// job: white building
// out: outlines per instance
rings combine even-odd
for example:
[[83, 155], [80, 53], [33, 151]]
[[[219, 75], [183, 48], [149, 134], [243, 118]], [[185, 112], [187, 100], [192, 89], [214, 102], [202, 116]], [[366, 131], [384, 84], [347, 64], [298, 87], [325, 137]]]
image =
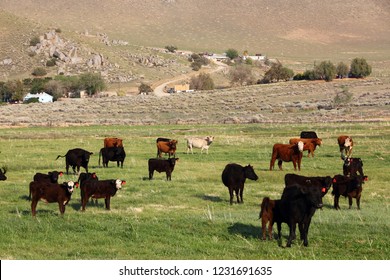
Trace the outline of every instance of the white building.
[[29, 93], [25, 96], [23, 100], [24, 102], [32, 98], [38, 98], [38, 100], [40, 103], [44, 103], [53, 102], [53, 96], [50, 95], [44, 92], [40, 92], [42, 93], [33, 94]]

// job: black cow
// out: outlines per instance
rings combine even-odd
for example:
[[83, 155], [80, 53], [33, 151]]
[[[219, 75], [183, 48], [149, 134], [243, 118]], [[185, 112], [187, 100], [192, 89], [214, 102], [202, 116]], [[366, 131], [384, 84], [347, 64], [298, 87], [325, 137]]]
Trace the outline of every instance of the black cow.
[[329, 189], [331, 188], [332, 184], [332, 178], [329, 176], [325, 176], [323, 177], [319, 176], [311, 177], [303, 176], [290, 173], [292, 174], [286, 174], [285, 177], [285, 187], [295, 186], [296, 185], [312, 187], [316, 187], [320, 189], [322, 194], [322, 197], [325, 196]]
[[165, 159], [153, 158], [148, 160], [149, 178], [150, 181], [153, 178], [154, 170], [160, 173], [165, 171], [167, 180], [171, 180], [171, 175], [174, 169], [176, 162], [180, 159], [178, 158], [173, 158]]
[[[78, 178], [78, 181], [77, 181], [81, 187], [82, 185], [83, 185], [85, 181], [91, 180], [94, 181], [98, 181], [98, 177], [95, 172], [91, 173], [83, 173], [85, 172], [81, 173], [80, 174]], [[83, 191], [83, 190], [84, 189], [80, 188], [80, 192], [84, 192]], [[81, 193], [81, 197], [83, 197], [83, 194]], [[97, 203], [97, 198], [95, 202]]]
[[359, 158], [347, 158], [349, 157], [345, 158], [343, 165], [343, 174], [346, 176], [356, 176], [359, 171], [359, 175], [364, 176], [363, 169], [363, 163], [361, 159]]
[[76, 173], [76, 166], [77, 168], [77, 173], [81, 172], [80, 171], [80, 167], [86, 168], [85, 169], [88, 174], [88, 167], [90, 156], [94, 153], [78, 148], [70, 150], [63, 156], [59, 155], [58, 155], [56, 159], [56, 160], [61, 157], [65, 157], [66, 159], [66, 173], [69, 174], [69, 166], [71, 166], [73, 170], [74, 173]]
[[[63, 175], [63, 172], [61, 171], [51, 171], [46, 174], [37, 172], [33, 177], [33, 181], [37, 181], [35, 182], [41, 181], [45, 181], [53, 183], [58, 183], [58, 179]], [[30, 187], [29, 194], [29, 200], [31, 200], [31, 189]]]
[[80, 186], [81, 192], [82, 207], [82, 211], [84, 211], [87, 203], [90, 197], [96, 199], [101, 198], [105, 198], [105, 206], [107, 210], [110, 210], [110, 201], [111, 197], [115, 196], [116, 192], [127, 182], [119, 179], [115, 180], [90, 180], [84, 181], [84, 183]]
[[296, 237], [296, 226], [297, 222], [300, 233], [300, 238], [303, 242], [304, 246], [308, 246], [308, 233], [311, 220], [316, 210], [322, 207], [322, 196], [320, 188], [314, 188], [297, 184], [284, 189], [282, 196], [280, 200], [275, 200], [275, 205], [273, 209], [273, 222], [277, 222], [279, 244], [281, 244], [281, 223], [287, 223], [289, 227], [289, 235], [286, 247], [290, 247], [293, 241]]
[[300, 134], [300, 138], [318, 138], [317, 134], [315, 133], [317, 132], [311, 131], [302, 131]]
[[222, 181], [225, 186], [228, 187], [230, 196], [230, 204], [233, 204], [234, 191], [237, 198], [237, 203], [243, 203], [243, 196], [244, 184], [247, 178], [255, 181], [259, 178], [250, 164], [244, 167], [235, 163], [231, 163], [226, 165], [222, 173]]
[[337, 175], [333, 177], [333, 186], [332, 195], [334, 195], [334, 207], [336, 210], [340, 209], [339, 204], [339, 197], [341, 196], [348, 197], [349, 203], [349, 209], [353, 208], [352, 207], [352, 198], [356, 199], [357, 208], [360, 209], [360, 201], [362, 190], [362, 186], [364, 182], [368, 180], [368, 177], [359, 175], [350, 177], [342, 175]]
[[116, 161], [117, 163], [118, 168], [120, 163], [122, 169], [123, 167], [123, 163], [125, 159], [126, 155], [125, 151], [123, 147], [105, 147], [100, 150], [99, 157], [99, 167], [100, 165], [100, 160], [102, 156], [103, 167], [108, 167], [108, 162], [111, 161]]
[[2, 171], [0, 167], [0, 180], [4, 180], [3, 181], [7, 179], [7, 177], [5, 175], [7, 171], [7, 168], [5, 167], [4, 166]]
[[57, 202], [59, 206], [60, 213], [64, 215], [65, 209], [65, 205], [67, 205], [71, 198], [73, 192], [75, 184], [76, 185], [73, 181], [65, 182], [61, 184], [56, 183], [52, 183], [48, 181], [32, 181], [30, 184], [30, 188], [32, 192], [32, 200], [31, 204], [32, 216], [36, 216], [36, 209], [37, 203], [41, 200], [48, 203], [52, 203]]

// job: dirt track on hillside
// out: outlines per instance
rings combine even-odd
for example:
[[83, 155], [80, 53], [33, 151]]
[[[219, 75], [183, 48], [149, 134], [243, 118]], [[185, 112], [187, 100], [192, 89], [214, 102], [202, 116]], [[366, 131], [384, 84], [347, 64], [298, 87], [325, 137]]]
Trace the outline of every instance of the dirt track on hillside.
[[[76, 99], [66, 99], [49, 104], [16, 104], [0, 106], [0, 127], [31, 126], [53, 126], [102, 125], [141, 125], [164, 124], [251, 123], [291, 123], [385, 121], [390, 121], [390, 86], [377, 79], [336, 81], [328, 83], [324, 82], [290, 82], [268, 85], [260, 85], [238, 88], [200, 92], [171, 94], [167, 96], [140, 95], [134, 96]], [[353, 100], [344, 106], [339, 108], [332, 107], [335, 92], [340, 91], [341, 86], [346, 86], [353, 95]]]

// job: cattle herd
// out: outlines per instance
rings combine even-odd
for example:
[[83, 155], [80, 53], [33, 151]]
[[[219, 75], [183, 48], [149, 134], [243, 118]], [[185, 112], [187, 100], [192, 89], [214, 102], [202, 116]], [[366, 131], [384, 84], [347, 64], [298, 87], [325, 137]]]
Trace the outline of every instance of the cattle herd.
[[[277, 237], [281, 245], [281, 223], [286, 223], [290, 229], [286, 247], [290, 247], [295, 237], [297, 223], [303, 245], [308, 247], [308, 232], [311, 220], [317, 209], [322, 208], [322, 199], [332, 187], [332, 194], [334, 198], [334, 209], [340, 209], [339, 202], [340, 196], [348, 197], [350, 209], [352, 205], [352, 198], [356, 199], [357, 208], [360, 209], [360, 201], [363, 183], [368, 179], [363, 172], [363, 163], [361, 159], [352, 157], [353, 141], [351, 137], [343, 135], [337, 138], [343, 164], [343, 174], [332, 176], [322, 176], [308, 177], [290, 173], [284, 176], [284, 188], [280, 198], [274, 200], [269, 197], [264, 197], [260, 206], [259, 220], [261, 218], [262, 239], [273, 238], [272, 230], [273, 224], [277, 224]], [[95, 173], [89, 173], [88, 165], [92, 152], [78, 148], [69, 150], [65, 155], [56, 158], [65, 157], [65, 163], [66, 173], [69, 174], [69, 167], [79, 175], [77, 182], [70, 181], [61, 183], [57, 182], [63, 173], [59, 171], [51, 171], [46, 174], [36, 173], [29, 185], [29, 200], [31, 200], [31, 208], [32, 216], [36, 216], [36, 209], [38, 201], [43, 201], [47, 203], [58, 203], [61, 215], [65, 213], [65, 207], [70, 201], [74, 188], [80, 187], [81, 203], [81, 210], [84, 211], [90, 198], [94, 199], [105, 198], [105, 209], [110, 210], [110, 200], [126, 181], [118, 178], [103, 180], [99, 179]], [[295, 170], [300, 170], [303, 151], [308, 150], [308, 156], [314, 157], [315, 148], [323, 143], [314, 131], [303, 131], [299, 138], [291, 138], [288, 144], [275, 143], [273, 147], [269, 170], [273, 170], [276, 159], [281, 171], [283, 162], [292, 162]], [[243, 166], [236, 163], [230, 163], [225, 166], [221, 176], [222, 182], [229, 190], [230, 204], [233, 204], [235, 194], [237, 203], [243, 203], [243, 192], [246, 179], [255, 180], [259, 178], [251, 165]], [[175, 157], [178, 140], [166, 138], [156, 138], [157, 156], [148, 160], [149, 181], [153, 179], [154, 171], [165, 172], [167, 181], [172, 180], [172, 173], [179, 158]], [[122, 168], [126, 155], [121, 138], [104, 138], [104, 145], [99, 154], [99, 165], [102, 157], [103, 167], [108, 167], [109, 161], [117, 162], [117, 166]], [[195, 137], [186, 137], [187, 143], [187, 154], [197, 148], [207, 153], [214, 139], [213, 135], [201, 138]], [[4, 167], [0, 169], [0, 180], [6, 180], [7, 169]], [[82, 166], [86, 172], [79, 173]], [[168, 158], [162, 158], [163, 154], [168, 155]]]

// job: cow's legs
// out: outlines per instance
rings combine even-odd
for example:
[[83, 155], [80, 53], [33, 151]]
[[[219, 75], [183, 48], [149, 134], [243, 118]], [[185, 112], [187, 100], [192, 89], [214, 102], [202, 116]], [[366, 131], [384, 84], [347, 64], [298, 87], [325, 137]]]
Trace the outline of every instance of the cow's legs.
[[64, 214], [65, 210], [65, 205], [63, 203], [59, 202], [58, 201], [59, 206], [59, 210], [62, 216]]
[[150, 181], [153, 177], [153, 175], [154, 171], [149, 171], [149, 179]]
[[360, 210], [360, 200], [361, 196], [357, 196], [356, 198], [356, 202], [358, 210]]
[[352, 196], [348, 196], [349, 208], [350, 210], [352, 207], [352, 205], [353, 201]]
[[288, 239], [286, 246], [287, 247], [291, 247], [292, 241], [293, 240], [295, 239], [296, 224], [294, 223], [290, 223], [289, 225], [290, 231]]
[[278, 166], [280, 170], [284, 170], [282, 168], [282, 166], [283, 161], [282, 160], [278, 160]]
[[233, 192], [233, 188], [229, 187], [230, 202], [231, 206], [233, 203], [233, 199], [234, 195]]
[[244, 186], [243, 186], [239, 188], [238, 191], [240, 199], [240, 203], [243, 203], [243, 194]]
[[107, 196], [105, 199], [105, 205], [107, 210], [110, 210], [110, 196]]
[[340, 209], [339, 204], [339, 197], [340, 196], [336, 195], [334, 197], [334, 207], [336, 210]]
[[34, 218], [36, 215], [36, 207], [38, 202], [39, 201], [33, 198], [32, 201], [31, 205], [32, 215]]

